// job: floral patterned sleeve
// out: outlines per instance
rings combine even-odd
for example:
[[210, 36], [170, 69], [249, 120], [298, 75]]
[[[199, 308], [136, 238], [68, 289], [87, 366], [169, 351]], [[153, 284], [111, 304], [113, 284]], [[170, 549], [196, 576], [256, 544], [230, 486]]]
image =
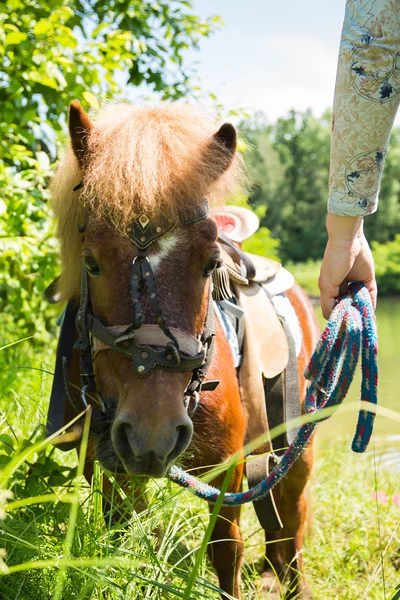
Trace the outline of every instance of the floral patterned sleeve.
[[376, 211], [378, 203], [378, 193], [390, 135], [400, 98], [400, 0], [347, 0], [345, 17], [341, 40], [333, 110], [328, 211], [337, 215], [353, 216], [370, 214]]

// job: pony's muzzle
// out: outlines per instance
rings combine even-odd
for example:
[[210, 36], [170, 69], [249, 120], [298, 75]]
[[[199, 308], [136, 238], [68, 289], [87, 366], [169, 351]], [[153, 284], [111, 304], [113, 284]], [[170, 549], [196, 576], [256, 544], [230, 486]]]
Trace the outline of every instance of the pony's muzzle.
[[116, 418], [112, 427], [111, 436], [115, 451], [122, 462], [128, 474], [135, 476], [148, 476], [154, 478], [164, 477], [168, 467], [187, 447], [191, 440], [193, 432], [193, 425], [188, 415], [184, 413], [174, 421], [170, 422], [156, 435], [145, 431], [143, 427], [135, 427], [133, 418], [127, 413], [122, 412]]

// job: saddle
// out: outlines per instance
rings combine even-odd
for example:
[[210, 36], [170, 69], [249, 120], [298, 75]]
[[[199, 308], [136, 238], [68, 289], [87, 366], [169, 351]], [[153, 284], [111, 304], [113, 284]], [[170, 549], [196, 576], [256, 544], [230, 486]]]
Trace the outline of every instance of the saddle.
[[[225, 233], [226, 215], [232, 207], [225, 207], [222, 222], [214, 214], [219, 230], [219, 242], [224, 266], [229, 276], [231, 292], [243, 311], [244, 333], [241, 341], [242, 351], [238, 375], [242, 401], [247, 414], [247, 443], [254, 442], [262, 436], [266, 441], [253, 450], [247, 461], [246, 468], [249, 487], [253, 487], [266, 477], [278, 460], [283, 451], [292, 441], [294, 432], [289, 431], [271, 440], [268, 433], [271, 429], [301, 414], [296, 345], [291, 329], [285, 319], [278, 315], [274, 302], [295, 284], [294, 277], [279, 263], [271, 259], [243, 252], [240, 247], [246, 227], [242, 228], [242, 232], [233, 231], [233, 239]], [[276, 531], [283, 528], [272, 493], [254, 504], [260, 523], [266, 531]], [[217, 273], [214, 279], [217, 298], [221, 277]], [[251, 214], [254, 222], [254, 213], [241, 208], [240, 218], [246, 219], [245, 211]], [[228, 293], [225, 286], [225, 299]]]

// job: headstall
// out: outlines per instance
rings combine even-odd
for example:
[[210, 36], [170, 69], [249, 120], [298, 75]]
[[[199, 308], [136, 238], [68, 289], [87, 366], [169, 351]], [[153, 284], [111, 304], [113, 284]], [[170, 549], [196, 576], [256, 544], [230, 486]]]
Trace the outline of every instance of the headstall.
[[[68, 391], [68, 373], [64, 372], [64, 382], [68, 399], [79, 412], [88, 405], [87, 397], [98, 402], [101, 414], [94, 408], [91, 428], [94, 433], [100, 433], [104, 426], [103, 416], [108, 408], [96, 385], [93, 363], [98, 352], [109, 348], [127, 357], [132, 361], [133, 369], [139, 377], [146, 377], [156, 368], [192, 372], [191, 379], [184, 394], [184, 403], [191, 415], [198, 407], [200, 391], [213, 390], [218, 386], [219, 381], [203, 381], [212, 359], [215, 334], [214, 329], [214, 315], [211, 277], [209, 283], [208, 302], [203, 331], [198, 338], [180, 330], [169, 327], [161, 311], [155, 276], [148, 257], [148, 251], [151, 245], [179, 225], [185, 226], [204, 219], [209, 215], [209, 206], [206, 200], [200, 204], [181, 213], [178, 222], [171, 219], [161, 219], [155, 223], [143, 214], [133, 221], [128, 233], [137, 250], [136, 256], [133, 260], [129, 280], [132, 311], [132, 323], [128, 326], [107, 327], [92, 313], [89, 282], [89, 277], [84, 257], [82, 261], [80, 298], [80, 302], [75, 321], [78, 338], [73, 347], [80, 352], [81, 401], [83, 406], [79, 407]], [[146, 293], [156, 324], [145, 324], [142, 305]], [[84, 224], [78, 228], [84, 234], [88, 221], [87, 217]], [[83, 186], [77, 185], [74, 191]]]

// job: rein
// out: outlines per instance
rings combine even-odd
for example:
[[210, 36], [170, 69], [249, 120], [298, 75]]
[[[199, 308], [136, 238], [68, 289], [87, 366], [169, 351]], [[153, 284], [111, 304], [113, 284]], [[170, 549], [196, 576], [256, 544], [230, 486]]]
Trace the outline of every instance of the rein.
[[[347, 296], [340, 301], [335, 308], [318, 343], [304, 374], [310, 382], [305, 401], [305, 414], [315, 415], [323, 408], [337, 407], [345, 398], [353, 379], [360, 354], [362, 372], [361, 401], [367, 401], [373, 405], [377, 404], [377, 389], [378, 381], [377, 352], [378, 346], [375, 315], [369, 294], [364, 285], [359, 282], [354, 282], [349, 285], [353, 296]], [[300, 456], [310, 439], [319, 422], [327, 419], [331, 415], [321, 417], [316, 421], [304, 424], [300, 427], [294, 440], [285, 453], [279, 463], [259, 485], [247, 491], [239, 493], [226, 493], [221, 504], [227, 506], [240, 505], [259, 500], [275, 487], [287, 474], [292, 465]], [[176, 466], [172, 466], [167, 475], [170, 480], [185, 488], [198, 497], [215, 504], [221, 493], [218, 489], [202, 482]], [[356, 430], [352, 444], [352, 451], [359, 453], [366, 451], [372, 432], [375, 413], [360, 409]]]

